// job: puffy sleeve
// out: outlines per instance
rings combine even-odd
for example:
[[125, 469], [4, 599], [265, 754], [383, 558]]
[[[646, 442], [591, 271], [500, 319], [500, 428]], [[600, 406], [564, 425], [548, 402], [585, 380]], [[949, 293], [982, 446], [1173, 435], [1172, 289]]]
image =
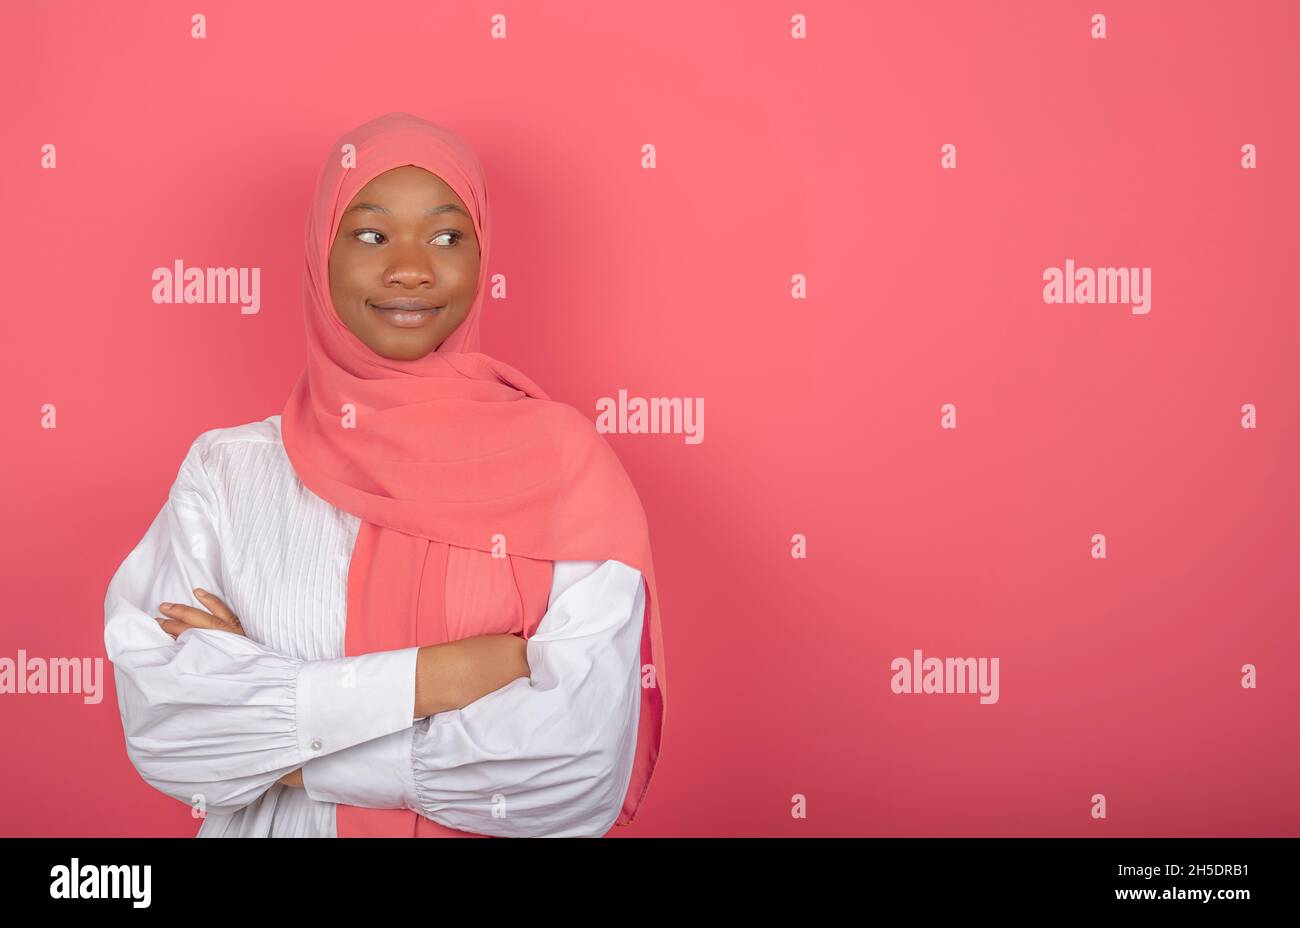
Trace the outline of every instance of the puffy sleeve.
[[286, 773], [311, 760], [413, 725], [416, 648], [311, 662], [287, 656], [239, 634], [211, 629], [186, 629], [174, 640], [155, 620], [161, 602], [179, 602], [203, 608], [191, 591], [200, 586], [225, 599], [221, 561], [220, 500], [204, 469], [200, 435], [187, 453], [166, 501], [142, 539], [115, 571], [106, 594], [104, 643], [114, 674], [128, 757], [147, 784], [178, 800], [214, 813], [231, 813], [253, 802]]
[[597, 837], [607, 833], [618, 817], [632, 772], [640, 705], [640, 646], [646, 599], [641, 572], [618, 561], [555, 561], [550, 604], [526, 650], [531, 673], [463, 707], [421, 719], [408, 729], [313, 761], [303, 767], [304, 786], [311, 798], [371, 808], [406, 808], [453, 829], [503, 837]]

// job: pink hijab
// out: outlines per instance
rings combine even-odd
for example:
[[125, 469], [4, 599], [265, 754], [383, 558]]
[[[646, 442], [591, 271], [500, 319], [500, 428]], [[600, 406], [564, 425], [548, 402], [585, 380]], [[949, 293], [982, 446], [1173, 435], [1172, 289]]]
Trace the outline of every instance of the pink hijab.
[[[659, 752], [666, 702], [666, 673], [647, 523], [638, 495], [614, 452], [588, 419], [574, 407], [553, 400], [522, 372], [479, 351], [479, 326], [490, 264], [490, 213], [483, 171], [470, 145], [449, 130], [397, 111], [371, 120], [341, 137], [320, 173], [307, 227], [305, 302], [308, 361], [281, 414], [284, 448], [302, 483], [318, 496], [363, 520], [349, 566], [345, 653], [349, 655], [435, 644], [480, 634], [513, 633], [531, 638], [546, 610], [553, 560], [619, 560], [641, 571], [646, 588], [641, 655], [641, 699], [634, 769], [616, 825], [630, 825], [647, 790]], [[435, 351], [414, 361], [386, 359], [369, 349], [337, 316], [329, 294], [328, 258], [343, 211], [363, 185], [386, 170], [409, 164], [428, 169], [452, 187], [472, 214], [481, 254], [477, 294], [468, 315]], [[404, 809], [380, 810], [338, 805], [338, 836], [469, 836]], [[355, 146], [355, 166], [343, 164], [347, 146]]]

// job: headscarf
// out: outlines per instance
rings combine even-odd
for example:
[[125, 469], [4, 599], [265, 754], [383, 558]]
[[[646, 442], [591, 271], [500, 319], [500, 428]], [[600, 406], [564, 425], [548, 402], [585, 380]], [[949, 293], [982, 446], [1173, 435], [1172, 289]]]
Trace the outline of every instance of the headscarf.
[[[306, 229], [305, 318], [309, 359], [282, 412], [282, 444], [300, 480], [313, 493], [362, 520], [349, 564], [345, 655], [394, 650], [503, 630], [480, 616], [495, 615], [479, 600], [496, 595], [496, 610], [513, 608], [517, 632], [530, 638], [546, 609], [554, 560], [618, 560], [642, 572], [646, 594], [642, 628], [639, 718], [633, 770], [616, 825], [630, 824], [648, 788], [657, 759], [666, 706], [666, 672], [647, 521], [635, 488], [610, 445], [578, 409], [552, 399], [522, 372], [477, 350], [491, 255], [490, 214], [484, 173], [473, 149], [453, 132], [406, 113], [393, 112], [364, 123], [341, 137], [320, 173]], [[480, 253], [477, 293], [466, 319], [433, 351], [415, 360], [390, 360], [369, 349], [340, 319], [330, 297], [328, 258], [342, 215], [356, 193], [376, 175], [406, 164], [432, 171], [455, 191], [473, 217]], [[467, 836], [409, 810], [378, 810], [338, 805], [338, 835]], [[491, 556], [503, 540], [508, 558]]]

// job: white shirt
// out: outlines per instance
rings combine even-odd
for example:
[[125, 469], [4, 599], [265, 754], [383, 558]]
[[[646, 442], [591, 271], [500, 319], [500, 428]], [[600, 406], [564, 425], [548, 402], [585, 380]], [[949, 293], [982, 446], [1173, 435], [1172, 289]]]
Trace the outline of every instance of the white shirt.
[[[346, 581], [360, 519], [317, 496], [301, 484], [281, 444], [279, 415], [265, 420], [206, 432], [193, 441], [160, 513], [110, 581], [105, 602], [105, 648], [114, 670], [128, 756], [147, 784], [206, 813], [197, 836], [335, 836], [335, 802], [372, 808], [407, 808], [449, 828], [499, 836], [600, 836], [609, 830], [619, 813], [632, 773], [641, 698], [639, 670], [645, 591], [640, 571], [618, 561], [556, 561], [547, 612], [526, 647], [531, 678], [520, 678], [462, 708], [413, 721], [417, 647], [345, 657]], [[174, 640], [156, 621], [162, 601], [203, 607], [191, 591], [198, 586], [220, 596], [239, 618], [248, 636], [210, 629], [188, 628]], [[298, 766], [302, 768], [305, 790], [276, 782]]]

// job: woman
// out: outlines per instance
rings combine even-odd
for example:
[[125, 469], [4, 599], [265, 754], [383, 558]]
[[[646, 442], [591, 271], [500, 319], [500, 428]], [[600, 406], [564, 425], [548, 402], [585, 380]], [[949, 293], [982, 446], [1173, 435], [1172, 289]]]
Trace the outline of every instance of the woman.
[[202, 433], [190, 447], [162, 511], [111, 580], [105, 604], [105, 644], [115, 675], [129, 758], [146, 781], [204, 816], [198, 836], [597, 836], [634, 819], [658, 757], [667, 695], [648, 528], [637, 495], [613, 451], [581, 412], [552, 400], [520, 371], [477, 351], [491, 240], [487, 192], [479, 161], [463, 139], [406, 113], [389, 113], [344, 135], [321, 171], [308, 224], [305, 298], [309, 361], [279, 417]]

